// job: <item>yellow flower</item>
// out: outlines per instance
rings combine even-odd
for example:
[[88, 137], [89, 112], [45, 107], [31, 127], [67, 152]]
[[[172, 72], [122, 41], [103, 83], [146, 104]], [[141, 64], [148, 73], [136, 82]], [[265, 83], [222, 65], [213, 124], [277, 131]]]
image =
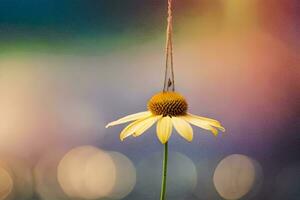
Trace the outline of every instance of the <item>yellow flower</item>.
[[126, 138], [130, 136], [136, 137], [141, 135], [148, 129], [157, 122], [157, 130], [156, 128], [157, 136], [161, 143], [165, 144], [169, 139], [172, 132], [173, 126], [180, 135], [188, 141], [193, 141], [193, 130], [190, 124], [191, 124], [212, 132], [215, 136], [218, 134], [218, 130], [225, 131], [224, 127], [216, 120], [199, 116], [193, 115], [187, 112], [188, 108], [188, 105], [184, 97], [180, 94], [176, 92], [161, 92], [156, 94], [149, 100], [148, 105], [148, 111], [138, 113], [127, 116], [112, 122], [107, 125], [106, 128], [117, 125], [129, 122], [132, 122], [121, 132], [120, 137], [122, 141]]

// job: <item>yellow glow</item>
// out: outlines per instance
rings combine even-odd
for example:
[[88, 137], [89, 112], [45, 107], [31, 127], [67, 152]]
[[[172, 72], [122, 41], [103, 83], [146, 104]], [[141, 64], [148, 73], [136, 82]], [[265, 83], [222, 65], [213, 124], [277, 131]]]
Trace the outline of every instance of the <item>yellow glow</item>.
[[89, 199], [95, 199], [99, 198], [106, 197], [110, 194], [115, 184], [116, 176], [116, 168], [114, 163], [112, 159], [108, 154], [101, 150], [97, 148], [90, 146], [84, 146], [73, 149], [66, 154], [60, 162], [58, 168], [58, 180], [62, 188], [67, 195], [71, 197]]
[[13, 187], [13, 180], [9, 173], [4, 169], [2, 168], [0, 168], [0, 200], [5, 200], [9, 195], [12, 191]]
[[22, 160], [18, 159], [17, 160], [10, 157], [5, 157], [7, 158], [2, 158], [5, 160], [0, 161], [0, 200], [24, 199], [28, 199], [32, 197], [33, 191], [32, 171], [31, 170], [28, 165], [28, 163]]
[[120, 153], [116, 152], [109, 152], [109, 154], [113, 160], [115, 164], [116, 168], [116, 179], [114, 187], [110, 194], [107, 196], [112, 199], [122, 199], [128, 195], [133, 189], [136, 183], [136, 170], [132, 162], [124, 155]]
[[249, 25], [249, 23], [255, 23], [257, 20], [257, 15], [256, 11], [257, 1], [255, 0], [222, 0], [223, 6], [224, 6], [225, 20], [225, 25], [230, 26], [234, 26], [238, 25], [240, 26]]
[[218, 192], [224, 199], [231, 200], [237, 200], [247, 194], [251, 189], [254, 183], [255, 179], [255, 167], [251, 159], [246, 156], [242, 155], [235, 154], [227, 157], [220, 162], [215, 170], [213, 179], [215, 187]]

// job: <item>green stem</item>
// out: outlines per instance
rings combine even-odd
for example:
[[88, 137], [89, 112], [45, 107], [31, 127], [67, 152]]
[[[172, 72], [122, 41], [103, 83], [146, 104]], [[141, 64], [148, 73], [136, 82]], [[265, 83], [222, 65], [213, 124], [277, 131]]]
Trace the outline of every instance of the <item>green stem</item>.
[[166, 144], [165, 142], [164, 149], [163, 163], [162, 178], [161, 191], [160, 200], [166, 200], [166, 192], [167, 180], [167, 176], [168, 160], [168, 141]]

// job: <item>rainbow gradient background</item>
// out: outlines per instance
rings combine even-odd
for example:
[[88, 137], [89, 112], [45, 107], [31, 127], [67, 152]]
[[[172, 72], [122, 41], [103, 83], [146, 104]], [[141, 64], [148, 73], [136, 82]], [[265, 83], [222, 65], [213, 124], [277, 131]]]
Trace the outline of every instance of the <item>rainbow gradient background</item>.
[[[166, 1], [160, 0], [0, 0], [0, 169], [6, 169], [13, 183], [10, 187], [0, 175], [0, 199], [33, 200], [54, 200], [87, 199], [68, 196], [56, 177], [57, 167], [63, 156], [73, 148], [92, 146], [105, 151], [118, 152], [132, 162], [136, 177], [130, 190], [122, 199], [127, 200], [158, 200], [160, 183], [159, 176], [160, 171], [153, 171], [159, 163], [163, 148], [156, 137], [154, 128], [137, 138], [130, 138], [122, 142], [118, 138], [123, 125], [105, 130], [106, 123], [126, 115], [146, 110], [146, 101], [163, 87], [166, 14]], [[188, 143], [173, 132], [170, 142], [170, 151], [174, 153], [174, 162], [177, 167], [170, 176], [174, 178], [169, 185], [168, 194], [170, 200], [219, 200], [227, 198], [215, 189], [213, 181], [214, 171], [221, 160], [232, 154], [244, 155], [254, 160], [261, 170], [256, 175], [256, 181], [240, 199], [267, 200], [300, 200], [300, 125], [299, 121], [300, 57], [300, 1], [294, 0], [175, 0], [174, 11], [174, 54], [176, 89], [188, 99], [190, 112], [220, 120], [227, 131], [216, 137], [206, 131], [194, 127], [195, 137], [193, 143]], [[231, 175], [234, 183], [241, 174]], [[76, 194], [89, 190], [79, 187]], [[157, 175], [158, 181], [153, 183], [151, 177]], [[119, 175], [121, 180], [127, 179], [124, 175]], [[43, 160], [43, 167], [37, 168]], [[108, 197], [99, 199], [113, 199]]]

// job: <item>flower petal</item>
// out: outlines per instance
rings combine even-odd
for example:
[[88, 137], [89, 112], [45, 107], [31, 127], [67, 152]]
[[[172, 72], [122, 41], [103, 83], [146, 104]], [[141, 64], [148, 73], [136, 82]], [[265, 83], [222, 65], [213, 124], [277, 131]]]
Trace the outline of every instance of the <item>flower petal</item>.
[[[223, 127], [219, 121], [212, 119], [199, 116], [190, 114], [189, 112], [187, 115], [184, 115], [190, 118], [191, 118], [195, 119], [193, 121], [197, 123], [196, 121], [198, 121], [199, 124], [204, 124], [206, 122], [211, 126], [215, 127], [224, 132], [225, 132], [225, 128]], [[197, 126], [199, 125], [193, 124]], [[190, 122], [190, 123], [194, 124], [191, 122]], [[200, 125], [199, 127], [201, 127]]]
[[163, 116], [152, 116], [142, 121], [140, 125], [136, 128], [133, 134], [134, 137], [137, 137], [141, 135], [148, 129], [156, 122], [158, 121], [156, 120], [158, 120]]
[[139, 119], [141, 120], [136, 120], [136, 121], [131, 123], [126, 127], [124, 128], [120, 134], [120, 137], [121, 141], [122, 141], [129, 136], [133, 134], [137, 127], [143, 124], [142, 122], [146, 119]]
[[157, 124], [157, 135], [161, 143], [164, 144], [168, 141], [171, 135], [172, 131], [172, 121], [170, 117], [168, 116], [160, 119]]
[[190, 114], [192, 113], [187, 113], [187, 115], [192, 117], [197, 118], [204, 121], [207, 121], [214, 124], [219, 124], [220, 126], [220, 122], [214, 119], [201, 116]]
[[194, 125], [204, 129], [207, 130], [211, 131], [215, 136], [218, 134], [218, 130], [213, 127], [210, 122], [201, 119], [190, 115], [184, 115], [186, 116], [182, 116], [181, 118]]
[[110, 123], [106, 125], [106, 128], [117, 125], [124, 123], [125, 123], [136, 120], [148, 117], [152, 115], [153, 114], [149, 111], [144, 111], [146, 112], [140, 112], [135, 114], [129, 115], [117, 120]]
[[191, 126], [190, 127], [189, 123], [179, 117], [172, 117], [171, 119], [174, 126], [177, 132], [184, 138], [189, 141], [192, 141], [193, 139], [193, 130]]

